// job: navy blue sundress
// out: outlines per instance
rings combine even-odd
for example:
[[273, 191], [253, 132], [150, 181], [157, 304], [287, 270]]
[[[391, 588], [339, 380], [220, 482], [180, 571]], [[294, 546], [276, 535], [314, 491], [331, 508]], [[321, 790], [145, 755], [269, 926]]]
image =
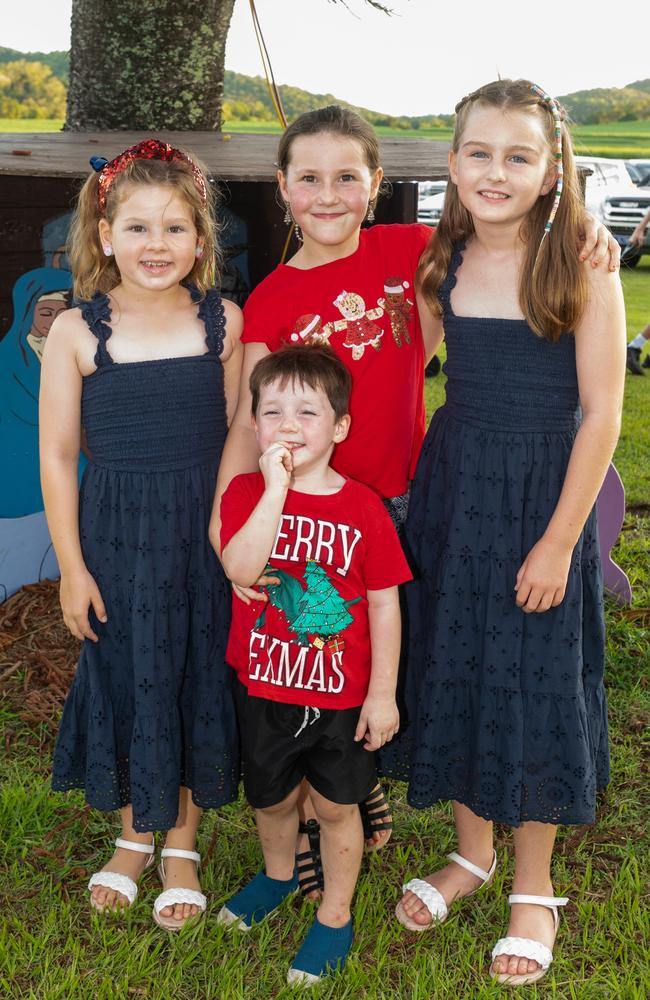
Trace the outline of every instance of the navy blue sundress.
[[227, 429], [221, 354], [225, 335], [224, 309], [219, 294], [211, 289], [202, 300], [195, 288], [190, 290], [206, 330], [206, 351], [203, 355], [130, 363], [113, 363], [108, 348], [111, 317], [108, 296], [98, 293], [80, 306], [83, 317], [97, 339], [96, 371], [83, 379], [81, 413], [91, 458], [81, 482], [79, 511], [80, 539], [86, 565], [97, 583], [107, 609], [108, 622], [102, 625], [91, 612], [91, 621], [99, 642], [83, 641], [77, 670], [65, 704], [54, 755], [53, 789], [83, 788], [89, 805], [107, 812], [132, 803], [134, 828], [140, 832], [173, 828], [177, 820], [179, 787], [188, 787], [197, 806], [214, 808], [236, 799], [239, 773], [238, 738], [231, 688], [231, 671], [225, 661], [231, 599], [229, 586], [207, 536], [220, 456]]
[[534, 334], [525, 321], [455, 316], [450, 298], [464, 247], [457, 247], [440, 291], [447, 351], [446, 401], [431, 421], [412, 488], [405, 538], [413, 558], [415, 581], [407, 586], [410, 635], [406, 699], [411, 723], [401, 748], [410, 766], [409, 803], [422, 809], [442, 799], [459, 801], [484, 818], [516, 827], [522, 822], [585, 823], [594, 821], [596, 792], [609, 778], [606, 698], [604, 688], [604, 629], [602, 582], [595, 510], [591, 513], [573, 553], [564, 602], [543, 614], [526, 614], [516, 607], [514, 588], [517, 573], [526, 555], [541, 537], [557, 504], [580, 418], [574, 337], [566, 333], [554, 344]]

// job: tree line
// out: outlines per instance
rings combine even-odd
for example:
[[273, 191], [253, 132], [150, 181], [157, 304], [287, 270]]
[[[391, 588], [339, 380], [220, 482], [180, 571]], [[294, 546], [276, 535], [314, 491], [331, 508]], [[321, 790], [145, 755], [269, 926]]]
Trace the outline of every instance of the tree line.
[[[63, 118], [65, 114], [69, 65], [68, 52], [24, 53], [0, 46], [0, 118]], [[601, 88], [576, 92], [559, 97], [576, 124], [595, 124], [607, 122], [644, 120], [650, 118], [650, 79], [634, 81], [623, 88]], [[331, 103], [338, 103], [356, 110], [373, 125], [407, 130], [428, 129], [447, 126], [453, 123], [453, 114], [435, 114], [423, 116], [394, 116], [349, 104], [330, 94], [313, 94], [296, 87], [280, 85], [279, 90], [287, 118], [292, 120], [305, 111]], [[261, 77], [252, 77], [228, 71], [225, 75], [223, 111], [224, 119], [230, 122], [260, 121], [271, 122], [276, 120], [266, 81]]]

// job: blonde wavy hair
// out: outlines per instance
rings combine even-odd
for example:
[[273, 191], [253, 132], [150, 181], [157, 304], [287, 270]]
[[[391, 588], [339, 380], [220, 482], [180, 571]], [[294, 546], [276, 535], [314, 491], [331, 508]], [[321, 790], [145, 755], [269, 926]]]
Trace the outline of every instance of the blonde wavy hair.
[[[556, 341], [563, 332], [574, 330], [585, 309], [587, 293], [585, 277], [579, 261], [578, 246], [584, 209], [564, 109], [560, 107], [564, 185], [552, 229], [543, 239], [544, 231], [555, 197], [555, 184], [546, 195], [541, 195], [527, 216], [520, 233], [525, 245], [525, 254], [519, 282], [519, 303], [526, 321], [533, 331], [550, 341]], [[419, 263], [415, 282], [435, 315], [443, 315], [438, 293], [449, 266], [454, 246], [470, 237], [475, 232], [472, 216], [460, 201], [457, 186], [450, 180], [446, 192], [441, 219]], [[532, 90], [530, 80], [497, 80], [483, 86], [466, 97], [457, 105], [452, 150], [458, 153], [469, 114], [476, 105], [524, 112], [538, 117], [543, 123], [548, 144], [549, 163], [555, 164], [555, 122], [551, 109]]]
[[121, 281], [120, 274], [114, 257], [104, 256], [99, 234], [99, 223], [102, 216], [112, 225], [118, 208], [132, 185], [143, 184], [167, 186], [185, 200], [192, 212], [197, 234], [203, 245], [203, 255], [195, 260], [191, 270], [184, 280], [194, 285], [203, 294], [218, 281], [221, 255], [217, 239], [219, 227], [215, 215], [216, 201], [213, 188], [208, 182], [205, 168], [193, 155], [188, 153], [205, 178], [206, 202], [198, 189], [190, 165], [180, 160], [164, 161], [157, 159], [133, 159], [124, 170], [115, 176], [107, 192], [105, 212], [100, 212], [98, 200], [99, 173], [93, 171], [84, 184], [79, 194], [68, 238], [68, 253], [74, 280], [74, 294], [76, 298], [88, 299], [97, 291], [108, 293]]

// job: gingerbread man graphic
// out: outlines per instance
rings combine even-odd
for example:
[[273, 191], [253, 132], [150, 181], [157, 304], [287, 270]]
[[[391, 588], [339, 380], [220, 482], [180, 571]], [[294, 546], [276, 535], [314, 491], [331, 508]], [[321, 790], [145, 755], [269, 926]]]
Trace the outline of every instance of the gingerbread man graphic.
[[378, 351], [381, 346], [380, 340], [383, 335], [383, 330], [373, 321], [381, 317], [385, 311], [380, 307], [366, 311], [365, 301], [359, 294], [343, 291], [334, 301], [334, 305], [338, 308], [344, 318], [325, 325], [324, 331], [329, 327], [333, 331], [346, 331], [346, 338], [343, 342], [343, 346], [352, 349], [352, 360], [360, 360], [363, 356], [366, 346], [371, 346]]
[[407, 344], [411, 343], [409, 324], [412, 314], [413, 301], [405, 297], [405, 291], [409, 286], [409, 281], [403, 281], [398, 277], [391, 276], [386, 279], [384, 285], [385, 298], [378, 299], [378, 305], [384, 308], [390, 320], [393, 337], [398, 348], [402, 346], [402, 340]]

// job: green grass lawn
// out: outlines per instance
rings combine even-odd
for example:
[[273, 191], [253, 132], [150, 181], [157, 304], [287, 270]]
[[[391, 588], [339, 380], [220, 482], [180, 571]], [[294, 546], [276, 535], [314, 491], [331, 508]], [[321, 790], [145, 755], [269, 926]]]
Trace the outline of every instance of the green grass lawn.
[[[210, 901], [206, 921], [173, 937], [153, 926], [150, 907], [159, 888], [153, 873], [142, 880], [139, 899], [124, 918], [100, 917], [90, 912], [85, 887], [89, 874], [103, 865], [116, 832], [113, 819], [86, 808], [78, 792], [63, 798], [48, 789], [52, 734], [51, 727], [29, 728], [19, 720], [23, 673], [14, 673], [16, 694], [0, 703], [4, 737], [0, 750], [0, 889], [0, 996], [20, 1000], [208, 1000], [262, 1000], [300, 995], [284, 985], [287, 964], [314, 916], [311, 904], [292, 900], [267, 924], [244, 936], [218, 928], [214, 917], [228, 896], [261, 865], [251, 812], [242, 802], [205, 816], [199, 845], [205, 859], [201, 879]], [[554, 864], [555, 890], [572, 898], [562, 917], [554, 965], [542, 984], [520, 990], [520, 997], [568, 1000], [644, 1000], [650, 993], [650, 923], [647, 906], [648, 842], [647, 788], [648, 650], [650, 635], [650, 429], [648, 425], [650, 378], [627, 376], [623, 431], [615, 459], [627, 487], [630, 507], [615, 555], [634, 581], [634, 606], [627, 610], [608, 603], [608, 672], [613, 774], [594, 827], [565, 828], [560, 832]], [[499, 862], [494, 887], [454, 908], [447, 922], [432, 933], [414, 936], [400, 928], [392, 914], [404, 878], [434, 870], [455, 845], [448, 806], [417, 813], [405, 804], [405, 786], [394, 782], [389, 788], [397, 828], [387, 849], [365, 861], [355, 903], [356, 945], [344, 977], [320, 988], [317, 996], [333, 1000], [494, 1000], [507, 994], [486, 980], [490, 950], [507, 925], [506, 897], [512, 874], [512, 844], [507, 830], [498, 828]], [[623, 275], [630, 332], [650, 320], [650, 261]], [[58, 614], [46, 633], [53, 652], [65, 642]], [[427, 383], [429, 412], [442, 401], [442, 377]], [[14, 662], [10, 646], [0, 654], [0, 674]]]
[[[608, 123], [590, 126], [573, 125], [572, 132], [577, 152], [584, 155], [603, 156], [618, 158], [650, 158], [650, 120], [645, 121]], [[63, 124], [63, 120], [39, 119], [0, 119], [0, 132], [44, 132], [59, 131]], [[432, 128], [408, 131], [380, 126], [376, 130], [381, 137], [392, 137], [449, 141], [452, 135], [452, 128]], [[224, 133], [264, 134], [281, 133], [280, 123], [251, 121], [247, 122], [225, 122], [223, 128]]]

